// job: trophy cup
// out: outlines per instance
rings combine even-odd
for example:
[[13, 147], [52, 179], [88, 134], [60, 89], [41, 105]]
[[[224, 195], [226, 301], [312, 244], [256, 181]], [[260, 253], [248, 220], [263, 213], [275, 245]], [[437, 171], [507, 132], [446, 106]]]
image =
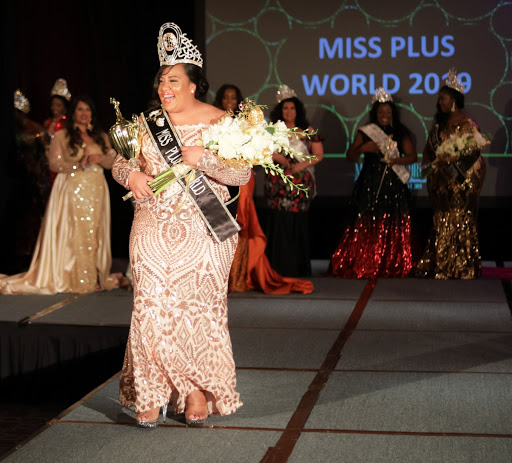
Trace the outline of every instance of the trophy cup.
[[[140, 147], [138, 139], [139, 133], [139, 125], [137, 117], [134, 113], [131, 122], [125, 119], [122, 115], [119, 109], [119, 102], [113, 98], [110, 98], [110, 103], [113, 105], [116, 112], [116, 121], [113, 126], [109, 129], [109, 135], [115, 150], [131, 163], [138, 164], [138, 158]], [[129, 199], [132, 195], [131, 192], [123, 197], [123, 200]]]

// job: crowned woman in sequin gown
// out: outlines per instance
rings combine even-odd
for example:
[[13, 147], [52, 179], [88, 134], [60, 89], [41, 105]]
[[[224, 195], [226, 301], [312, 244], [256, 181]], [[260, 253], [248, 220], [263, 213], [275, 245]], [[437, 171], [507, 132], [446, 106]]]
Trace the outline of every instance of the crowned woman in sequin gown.
[[457, 163], [443, 162], [436, 158], [436, 150], [441, 143], [453, 134], [469, 134], [478, 129], [477, 124], [463, 112], [464, 102], [463, 88], [457, 83], [455, 79], [451, 86], [442, 87], [439, 94], [437, 107], [436, 122], [430, 132], [423, 154], [424, 165], [435, 161], [435, 167], [427, 179], [427, 186], [433, 209], [433, 228], [424, 253], [420, 260], [416, 269], [416, 276], [440, 279], [471, 279], [481, 276], [481, 262], [477, 229], [477, 215], [479, 198], [486, 172], [486, 166], [479, 150], [475, 150], [470, 154], [465, 156]]
[[[134, 198], [141, 201], [136, 204], [130, 239], [130, 260], [133, 277], [133, 314], [120, 384], [120, 400], [125, 407], [135, 407], [139, 426], [155, 427], [160, 407], [166, 412], [167, 404], [172, 405], [175, 413], [185, 413], [186, 420], [192, 424], [202, 424], [209, 414], [230, 415], [242, 405], [236, 386], [235, 367], [228, 328], [227, 290], [229, 272], [238, 241], [237, 233], [219, 242], [213, 237], [201, 212], [192, 202], [188, 193], [176, 181], [155, 197], [146, 183], [168, 168], [145, 127], [141, 122], [142, 145], [140, 155], [140, 171], [123, 158], [118, 157], [113, 168], [113, 176], [121, 184], [131, 189]], [[199, 100], [209, 89], [201, 70], [202, 60], [199, 55], [192, 58], [196, 64], [182, 63], [179, 48], [177, 57], [160, 58], [161, 66], [155, 79], [155, 89], [165, 110], [178, 133], [182, 144], [181, 152], [184, 163], [206, 174], [215, 192], [225, 203], [230, 197], [226, 185], [244, 185], [251, 176], [251, 169], [229, 167], [219, 158], [195, 143], [204, 129], [224, 116], [225, 112]], [[162, 26], [160, 38], [166, 29], [167, 25]]]
[[0, 294], [31, 294], [86, 293], [101, 289], [111, 289], [119, 285], [118, 279], [110, 275], [111, 261], [110, 234], [110, 202], [109, 193], [103, 170], [111, 168], [116, 154], [110, 145], [107, 135], [96, 125], [94, 105], [88, 97], [78, 97], [70, 105], [71, 118], [67, 119], [67, 128], [56, 132], [50, 146], [49, 155], [50, 169], [57, 173], [50, 195], [29, 270], [21, 274], [0, 278]]
[[328, 272], [336, 277], [345, 278], [407, 277], [412, 269], [411, 234], [411, 224], [409, 210], [409, 192], [407, 186], [392, 168], [393, 165], [403, 166], [416, 162], [417, 156], [409, 130], [400, 123], [398, 111], [390, 96], [384, 93], [384, 97], [374, 100], [370, 113], [370, 124], [375, 124], [379, 129], [377, 133], [397, 143], [398, 152], [402, 155], [385, 161], [382, 148], [361, 129], [357, 132], [356, 136], [347, 153], [347, 158], [355, 163], [364, 153], [363, 167], [354, 186], [350, 205], [349, 222], [331, 259]]

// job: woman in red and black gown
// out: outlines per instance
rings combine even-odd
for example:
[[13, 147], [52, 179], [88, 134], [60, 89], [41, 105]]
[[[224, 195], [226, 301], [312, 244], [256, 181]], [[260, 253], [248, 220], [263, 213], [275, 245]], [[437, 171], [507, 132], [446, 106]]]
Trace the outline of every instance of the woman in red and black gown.
[[[401, 123], [397, 107], [388, 96], [375, 101], [370, 111], [370, 124], [359, 129], [347, 153], [347, 158], [355, 163], [364, 153], [363, 167], [354, 187], [350, 207], [350, 221], [343, 233], [341, 240], [332, 256], [328, 271], [333, 276], [344, 278], [407, 277], [412, 270], [411, 233], [411, 223], [409, 209], [409, 191], [406, 183], [402, 181], [392, 167], [393, 165], [404, 166], [417, 162], [417, 155], [410, 131]], [[385, 161], [384, 154], [378, 144], [363, 131], [372, 124], [374, 129], [390, 142], [396, 142], [399, 156]]]
[[[47, 151], [56, 132], [65, 128], [67, 109], [68, 111], [69, 102], [71, 98], [71, 94], [68, 89], [66, 79], [57, 79], [50, 93], [51, 97], [50, 106], [51, 117], [50, 117], [44, 121], [43, 125], [47, 135]], [[50, 171], [50, 175], [49, 179], [51, 188], [56, 177], [57, 173]]]

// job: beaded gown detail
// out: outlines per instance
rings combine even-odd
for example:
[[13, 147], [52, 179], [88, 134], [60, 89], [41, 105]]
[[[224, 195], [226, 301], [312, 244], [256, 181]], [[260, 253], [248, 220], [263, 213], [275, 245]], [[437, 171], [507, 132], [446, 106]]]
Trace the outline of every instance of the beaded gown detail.
[[[354, 186], [350, 206], [350, 218], [329, 265], [328, 273], [341, 278], [405, 277], [409, 274], [412, 268], [411, 233], [411, 223], [409, 211], [409, 189], [399, 178], [394, 171], [381, 161], [383, 155], [376, 153], [364, 153], [363, 167]], [[364, 143], [371, 139], [363, 132]]]
[[[416, 277], [429, 277], [437, 279], [448, 279], [452, 278], [471, 279], [481, 276], [481, 262], [477, 229], [477, 214], [479, 198], [486, 172], [486, 165], [479, 152], [474, 152], [474, 164], [468, 169], [462, 182], [450, 173], [448, 164], [443, 164], [432, 171], [427, 180], [427, 186], [433, 209], [433, 228], [424, 253], [418, 264], [416, 271]], [[476, 123], [469, 118], [455, 127], [451, 127], [441, 131], [435, 126], [428, 135], [434, 153], [437, 145], [455, 132], [462, 133], [471, 133]]]
[[[115, 151], [105, 155], [101, 164], [95, 164], [83, 170], [78, 165], [85, 153], [82, 147], [74, 157], [69, 149], [66, 129], [54, 134], [49, 151], [49, 161], [50, 169], [57, 173], [50, 195], [28, 272], [0, 279], [0, 294], [32, 294], [85, 293], [92, 292], [99, 288], [111, 289], [119, 285], [117, 279], [110, 275], [111, 264], [110, 229], [110, 201], [108, 188], [102, 168], [110, 168], [114, 160]], [[95, 143], [88, 147], [90, 154], [102, 154], [101, 147]]]
[[[134, 295], [132, 319], [120, 384], [120, 402], [127, 407], [133, 407], [139, 413], [170, 403], [176, 413], [184, 413], [186, 397], [194, 390], [204, 390], [207, 399], [209, 414], [216, 413], [226, 415], [234, 412], [242, 405], [236, 386], [235, 367], [228, 328], [227, 293], [228, 278], [238, 239], [237, 234], [218, 244], [212, 236], [202, 217], [178, 183], [173, 183], [157, 196], [136, 204], [130, 239], [130, 263], [132, 267]], [[209, 175], [212, 186], [224, 202], [230, 198], [226, 184], [237, 185], [246, 183], [250, 178], [251, 170], [230, 167], [206, 150], [196, 167]], [[142, 140], [141, 158], [145, 173], [154, 176], [167, 169], [145, 128], [141, 124]], [[175, 126], [183, 144], [192, 146], [206, 124]], [[128, 177], [133, 168], [119, 155], [113, 167], [113, 176], [121, 184], [127, 187]]]

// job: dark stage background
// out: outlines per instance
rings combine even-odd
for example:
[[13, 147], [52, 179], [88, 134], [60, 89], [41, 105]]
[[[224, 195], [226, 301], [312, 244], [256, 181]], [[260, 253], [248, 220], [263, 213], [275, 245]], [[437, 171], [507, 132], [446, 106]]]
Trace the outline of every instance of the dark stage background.
[[[262, 37], [269, 40], [263, 46], [270, 50], [284, 35], [290, 38], [282, 50], [303, 50], [309, 53], [316, 46], [311, 40], [301, 41], [323, 28], [334, 38], [342, 36], [347, 29], [335, 21], [323, 23], [319, 13], [300, 10], [303, 2], [281, 2], [269, 1], [237, 2], [226, 0], [137, 4], [137, 8], [130, 8], [128, 2], [113, 1], [80, 3], [44, 2], [31, 4], [2, 2], [2, 90], [3, 116], [2, 133], [3, 147], [0, 151], [0, 272], [9, 273], [20, 270], [14, 258], [16, 235], [12, 225], [17, 215], [24, 212], [17, 207], [16, 197], [22, 187], [14, 167], [13, 92], [17, 87], [23, 91], [31, 103], [30, 117], [40, 123], [48, 117], [50, 88], [58, 77], [65, 78], [73, 95], [88, 93], [96, 103], [101, 124], [106, 131], [116, 119], [108, 98], [114, 97], [121, 102], [121, 110], [126, 118], [144, 110], [152, 96], [153, 77], [159, 66], [156, 47], [159, 28], [163, 22], [174, 21], [192, 38], [204, 55], [206, 73], [212, 86], [208, 101], [212, 100], [213, 92], [225, 79], [244, 87], [241, 82], [250, 82], [263, 69], [255, 62], [262, 44], [254, 48], [238, 40], [221, 41], [223, 29], [235, 37], [248, 35], [260, 42]], [[353, 96], [354, 104], [340, 95], [341, 105], [326, 118], [316, 110], [314, 120], [326, 121], [326, 152], [334, 154], [318, 166], [319, 194], [311, 208], [312, 258], [328, 259], [341, 235], [354, 173], [353, 166], [344, 159], [349, 131], [339, 131], [334, 124], [353, 107], [363, 112], [368, 96]], [[491, 175], [482, 201], [479, 221], [482, 257], [489, 260], [512, 260], [511, 198], [509, 194], [496, 196], [489, 184], [496, 181], [496, 175]], [[276, 73], [269, 73], [260, 87], [247, 84], [246, 96], [257, 96], [260, 103], [274, 105], [272, 99], [281, 77], [300, 91], [301, 74], [313, 74], [320, 63], [301, 61], [299, 52], [286, 67], [276, 61]], [[131, 205], [120, 200], [125, 190], [114, 182], [106, 170], [111, 197], [113, 258], [126, 258], [132, 215]], [[430, 226], [431, 209], [426, 195], [413, 195], [412, 213], [418, 251], [423, 246]], [[261, 192], [261, 176], [259, 171], [256, 199], [260, 220], [264, 226], [267, 211]], [[306, 101], [312, 109], [320, 105], [326, 111], [330, 103], [323, 95], [319, 104], [309, 97]], [[226, 10], [234, 13], [225, 21], [214, 18], [208, 8], [218, 8], [218, 17]], [[367, 11], [372, 2], [337, 2], [341, 5], [353, 4]], [[509, 127], [511, 119], [506, 101], [500, 101], [504, 107], [503, 119]], [[435, 95], [427, 95], [423, 107], [434, 109]], [[400, 35], [400, 27], [411, 28], [407, 21], [392, 27], [392, 34]], [[350, 69], [341, 66], [328, 71], [348, 74]], [[369, 17], [365, 34], [371, 35], [373, 17]], [[299, 48], [288, 48], [294, 36], [299, 42]], [[510, 182], [503, 178], [504, 191], [510, 190]], [[283, 14], [283, 4], [296, 18]], [[350, 8], [344, 13], [350, 18], [356, 13]], [[383, 36], [386, 23], [378, 23]], [[398, 95], [405, 104], [408, 96]], [[510, 153], [508, 137], [505, 152]], [[422, 113], [426, 118], [430, 115], [426, 109]], [[221, 53], [221, 58], [216, 59], [214, 53]], [[352, 125], [358, 120], [353, 113]], [[318, 70], [321, 77], [327, 70]], [[366, 72], [364, 66], [356, 72]], [[372, 69], [378, 71], [379, 62]], [[481, 3], [470, 1], [473, 6]]]

